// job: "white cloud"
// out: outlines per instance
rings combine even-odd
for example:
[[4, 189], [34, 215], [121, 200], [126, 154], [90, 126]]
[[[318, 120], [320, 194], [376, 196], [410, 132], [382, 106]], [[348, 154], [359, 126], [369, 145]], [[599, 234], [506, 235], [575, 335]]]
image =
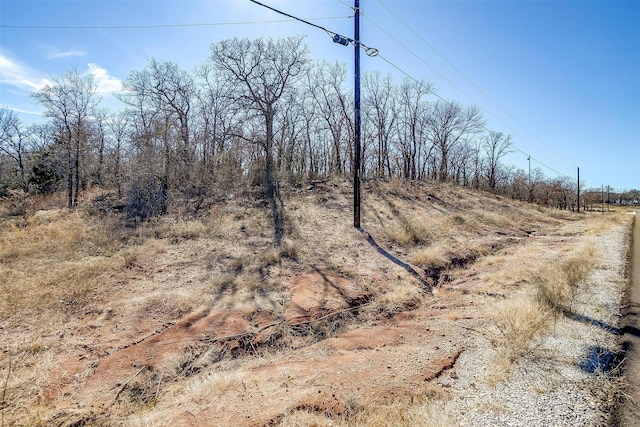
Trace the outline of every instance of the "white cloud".
[[85, 56], [86, 52], [78, 50], [72, 50], [74, 49], [64, 52], [57, 51], [53, 51], [47, 55], [48, 60], [49, 59], [55, 59], [67, 57], [78, 56]]
[[2, 105], [1, 108], [8, 110], [14, 111], [18, 113], [26, 114], [31, 115], [40, 115], [44, 114], [42, 112], [24, 109], [18, 107], [14, 107], [9, 105]]
[[74, 57], [85, 56], [87, 52], [75, 48], [71, 48], [65, 51], [54, 45], [49, 43], [37, 42], [33, 42], [34, 46], [41, 51], [46, 59], [56, 59], [68, 57]]
[[51, 83], [48, 79], [42, 77], [36, 72], [28, 67], [13, 60], [1, 53], [0, 54], [0, 84], [12, 86], [25, 90], [31, 91], [38, 90]]
[[95, 84], [96, 84], [98, 93], [107, 93], [120, 92], [122, 89], [122, 82], [118, 79], [114, 77], [109, 75], [106, 69], [101, 67], [94, 63], [89, 63], [88, 66], [89, 70], [87, 71], [93, 76]]

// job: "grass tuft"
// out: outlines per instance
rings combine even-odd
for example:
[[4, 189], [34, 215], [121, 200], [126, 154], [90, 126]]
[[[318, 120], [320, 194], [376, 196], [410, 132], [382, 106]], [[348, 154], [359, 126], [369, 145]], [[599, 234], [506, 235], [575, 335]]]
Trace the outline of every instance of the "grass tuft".
[[491, 342], [496, 351], [495, 366], [507, 370], [521, 359], [534, 353], [541, 345], [546, 331], [551, 324], [553, 317], [549, 309], [539, 304], [536, 299], [529, 296], [524, 295], [508, 300], [500, 301], [491, 307], [488, 317], [493, 320], [495, 330], [490, 337]]
[[575, 250], [557, 261], [552, 263], [548, 272], [545, 276], [539, 277], [537, 296], [540, 303], [545, 306], [555, 311], [570, 310], [577, 290], [578, 285], [584, 282], [593, 268], [597, 257], [597, 252], [593, 246], [586, 246]]

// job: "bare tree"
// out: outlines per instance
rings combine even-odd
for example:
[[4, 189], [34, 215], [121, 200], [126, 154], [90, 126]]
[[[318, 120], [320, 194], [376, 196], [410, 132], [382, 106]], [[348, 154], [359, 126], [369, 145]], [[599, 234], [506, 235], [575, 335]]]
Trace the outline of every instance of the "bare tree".
[[271, 200], [274, 215], [275, 233], [275, 241], [279, 245], [283, 230], [283, 217], [276, 203], [277, 192], [274, 171], [274, 130], [275, 116], [283, 106], [279, 101], [301, 75], [308, 61], [308, 49], [302, 43], [303, 37], [299, 36], [275, 40], [262, 38], [253, 40], [236, 38], [224, 40], [211, 45], [211, 54], [210, 59], [218, 70], [230, 80], [237, 84], [233, 99], [240, 105], [262, 118], [265, 132], [263, 146], [265, 157], [265, 169], [268, 195]]
[[418, 82], [406, 79], [397, 91], [399, 120], [397, 124], [398, 144], [402, 153], [403, 161], [403, 175], [405, 179], [415, 180], [421, 176], [427, 158], [431, 155], [432, 145], [427, 147], [426, 123], [429, 116], [429, 105], [424, 98], [431, 90], [431, 85], [422, 81]]
[[295, 180], [297, 174], [294, 170], [294, 166], [298, 157], [297, 153], [301, 151], [302, 137], [305, 125], [307, 124], [303, 116], [306, 112], [304, 108], [304, 99], [300, 96], [302, 91], [290, 91], [285, 95], [288, 107], [281, 115], [277, 116], [277, 120], [279, 130], [274, 136], [276, 140], [277, 150], [277, 170], [282, 173], [291, 180]]
[[222, 164], [234, 157], [233, 164], [239, 160], [236, 153], [231, 153], [230, 144], [234, 138], [232, 137], [233, 117], [238, 115], [234, 105], [230, 103], [232, 86], [229, 81], [217, 72], [212, 63], [209, 61], [195, 69], [195, 74], [198, 85], [195, 93], [197, 97], [199, 113], [196, 117], [199, 127], [197, 133], [200, 140], [200, 159], [204, 180], [218, 177], [218, 183], [221, 178], [235, 180], [235, 176], [224, 177], [220, 176], [220, 170], [225, 168], [224, 172], [229, 172], [232, 165]]
[[46, 109], [45, 116], [51, 118], [55, 123], [56, 127], [60, 129], [60, 139], [65, 148], [67, 160], [67, 196], [69, 208], [77, 206], [80, 183], [80, 167], [81, 155], [86, 148], [89, 136], [89, 126], [92, 113], [98, 102], [96, 94], [96, 86], [91, 75], [81, 75], [75, 68], [60, 76], [51, 76], [52, 83], [32, 94], [33, 99]]
[[20, 120], [14, 112], [9, 110], [0, 109], [0, 151], [10, 157], [16, 163], [19, 185], [24, 192], [28, 192], [28, 183], [26, 177], [26, 170], [25, 157], [27, 149], [28, 134]]
[[113, 151], [113, 181], [118, 193], [118, 197], [122, 197], [122, 160], [124, 148], [126, 141], [129, 137], [130, 131], [130, 120], [129, 116], [125, 111], [118, 114], [113, 114], [107, 122], [107, 132], [110, 142], [110, 147]]
[[469, 186], [473, 178], [473, 169], [472, 167], [477, 157], [477, 150], [470, 140], [464, 140], [454, 146], [451, 151], [450, 155], [452, 167], [451, 174], [455, 183], [464, 186]]
[[331, 135], [332, 146], [329, 173], [344, 173], [344, 145], [352, 131], [352, 126], [350, 118], [350, 105], [342, 86], [346, 80], [346, 70], [344, 64], [321, 62], [308, 73], [307, 88], [309, 94], [317, 107], [317, 112], [328, 129]]
[[472, 106], [465, 108], [454, 102], [447, 102], [438, 100], [433, 107], [428, 126], [430, 137], [439, 155], [440, 163], [438, 173], [438, 179], [442, 182], [446, 181], [448, 177], [449, 159], [449, 153], [453, 146], [466, 137], [480, 132], [483, 126], [483, 122], [481, 113], [478, 107]]
[[379, 177], [391, 176], [390, 149], [390, 143], [397, 116], [396, 99], [394, 95], [394, 88], [391, 76], [381, 77], [378, 72], [365, 74], [363, 81], [363, 86], [365, 93], [365, 118], [371, 122], [370, 128], [374, 133], [372, 138], [377, 144], [375, 153], [376, 155], [375, 174]]
[[490, 131], [488, 135], [484, 136], [481, 140], [482, 148], [486, 156], [487, 166], [486, 175], [489, 192], [495, 192], [498, 169], [500, 159], [512, 151], [511, 148], [513, 144], [512, 139], [510, 135], [505, 135], [500, 132]]
[[96, 163], [92, 176], [92, 184], [95, 184], [99, 186], [103, 186], [104, 170], [104, 164], [106, 136], [106, 127], [109, 113], [107, 109], [100, 108], [95, 111], [93, 123], [93, 130], [92, 134], [94, 141], [94, 147], [97, 156]]
[[[195, 98], [195, 89], [192, 76], [172, 62], [168, 61], [161, 61], [151, 58], [146, 68], [141, 71], [132, 71], [127, 79], [123, 84], [124, 92], [118, 97], [129, 106], [145, 111], [145, 116], [152, 119], [156, 123], [164, 123], [164, 134], [173, 138], [164, 139], [165, 153], [170, 155], [175, 152], [179, 166], [175, 173], [179, 176], [179, 184], [183, 191], [187, 191], [190, 185], [190, 171], [192, 164], [193, 148], [191, 144], [190, 122], [192, 105]], [[165, 159], [166, 165], [170, 164], [169, 159]], [[163, 179], [168, 179], [168, 172]], [[170, 183], [163, 184], [168, 187]]]

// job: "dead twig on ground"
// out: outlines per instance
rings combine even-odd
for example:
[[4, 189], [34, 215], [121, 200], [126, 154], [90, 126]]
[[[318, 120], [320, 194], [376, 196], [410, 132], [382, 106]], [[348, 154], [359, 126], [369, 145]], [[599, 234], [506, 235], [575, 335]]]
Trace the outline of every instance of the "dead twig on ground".
[[122, 385], [115, 396], [113, 404], [115, 404], [117, 401], [120, 395], [124, 390], [129, 383], [141, 372], [148, 366], [143, 366], [131, 377]]
[[159, 376], [158, 384], [156, 389], [155, 398], [154, 396], [154, 401], [157, 401], [159, 394], [162, 377], [162, 371]]

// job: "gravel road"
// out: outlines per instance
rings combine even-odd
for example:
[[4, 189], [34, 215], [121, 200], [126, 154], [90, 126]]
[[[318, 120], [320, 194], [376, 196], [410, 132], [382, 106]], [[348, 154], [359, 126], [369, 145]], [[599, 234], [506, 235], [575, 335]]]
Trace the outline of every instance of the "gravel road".
[[580, 237], [592, 240], [599, 250], [601, 261], [594, 269], [585, 283], [580, 284], [572, 307], [574, 315], [558, 317], [535, 357], [523, 359], [505, 381], [487, 382], [487, 372], [494, 351], [485, 339], [480, 337], [460, 357], [456, 365], [456, 380], [445, 377], [440, 382], [450, 389], [452, 397], [446, 405], [447, 412], [463, 426], [527, 426], [531, 427], [568, 426], [607, 426], [613, 424], [612, 416], [622, 382], [619, 371], [622, 338], [620, 333], [627, 282], [627, 265], [633, 216], [629, 216], [623, 223], [596, 237]]

